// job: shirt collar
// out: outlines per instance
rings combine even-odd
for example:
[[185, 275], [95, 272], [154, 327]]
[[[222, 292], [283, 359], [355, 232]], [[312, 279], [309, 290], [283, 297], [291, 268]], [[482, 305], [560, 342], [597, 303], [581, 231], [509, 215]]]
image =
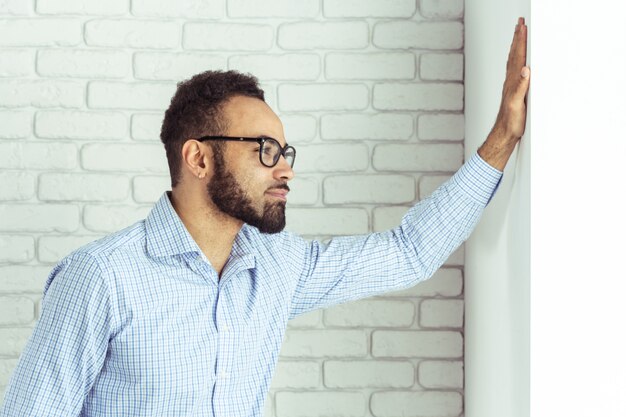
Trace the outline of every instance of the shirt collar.
[[187, 253], [200, 253], [201, 251], [198, 245], [189, 233], [176, 212], [173, 207], [168, 196], [169, 192], [165, 192], [157, 202], [149, 214], [146, 220], [146, 228], [147, 250], [148, 254], [153, 257], [160, 257], [169, 256]]

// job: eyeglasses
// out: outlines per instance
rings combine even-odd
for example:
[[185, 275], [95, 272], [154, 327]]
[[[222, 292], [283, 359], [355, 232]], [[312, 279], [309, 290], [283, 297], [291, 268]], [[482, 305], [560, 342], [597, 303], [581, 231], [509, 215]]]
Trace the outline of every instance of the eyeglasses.
[[285, 147], [281, 147], [280, 143], [275, 139], [268, 137], [260, 137], [256, 138], [242, 137], [216, 136], [205, 136], [198, 138], [192, 138], [198, 141], [217, 140], [244, 142], [255, 142], [259, 144], [259, 159], [262, 164], [267, 167], [274, 167], [278, 162], [281, 155], [282, 155], [292, 168], [293, 167], [296, 154], [295, 148], [286, 144]]

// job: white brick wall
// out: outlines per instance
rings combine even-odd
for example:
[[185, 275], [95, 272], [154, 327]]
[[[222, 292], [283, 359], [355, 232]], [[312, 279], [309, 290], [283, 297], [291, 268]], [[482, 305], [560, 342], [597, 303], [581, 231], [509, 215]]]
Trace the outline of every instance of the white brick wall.
[[[269, 101], [282, 119], [289, 142], [297, 146], [296, 177], [291, 185], [288, 228], [309, 238], [327, 240], [337, 235], [381, 231], [397, 225], [408, 207], [431, 192], [461, 165], [463, 156], [463, 0], [215, 0], [0, 0], [0, 329], [0, 398], [39, 314], [41, 291], [50, 268], [69, 251], [146, 216], [155, 200], [170, 186], [167, 164], [159, 138], [161, 119], [177, 82], [205, 69], [235, 69], [259, 76]], [[463, 248], [455, 252], [433, 279], [409, 289], [306, 314], [290, 322], [266, 407], [267, 417], [331, 415], [376, 417], [398, 415], [459, 416], [463, 411]]]

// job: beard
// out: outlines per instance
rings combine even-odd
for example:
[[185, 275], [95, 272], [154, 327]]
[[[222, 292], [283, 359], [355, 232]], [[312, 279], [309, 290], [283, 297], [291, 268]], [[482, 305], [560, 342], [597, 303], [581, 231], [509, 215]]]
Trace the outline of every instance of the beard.
[[[215, 171], [213, 176], [207, 185], [207, 191], [209, 196], [218, 208], [224, 213], [259, 229], [260, 232], [269, 234], [281, 232], [284, 228], [286, 224], [285, 211], [286, 205], [284, 201], [279, 201], [270, 203], [264, 202], [262, 213], [258, 213], [251, 200], [233, 175], [226, 169], [223, 157], [219, 151], [214, 154]], [[289, 190], [287, 184], [282, 184], [271, 188], [281, 188]]]

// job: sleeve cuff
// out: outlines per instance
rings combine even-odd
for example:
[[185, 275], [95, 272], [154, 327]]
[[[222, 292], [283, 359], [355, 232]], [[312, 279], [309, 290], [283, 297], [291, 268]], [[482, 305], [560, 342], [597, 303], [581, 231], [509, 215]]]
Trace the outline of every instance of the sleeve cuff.
[[483, 206], [487, 205], [495, 193], [500, 183], [503, 173], [486, 162], [476, 152], [457, 172], [450, 180], [455, 184], [471, 198]]

